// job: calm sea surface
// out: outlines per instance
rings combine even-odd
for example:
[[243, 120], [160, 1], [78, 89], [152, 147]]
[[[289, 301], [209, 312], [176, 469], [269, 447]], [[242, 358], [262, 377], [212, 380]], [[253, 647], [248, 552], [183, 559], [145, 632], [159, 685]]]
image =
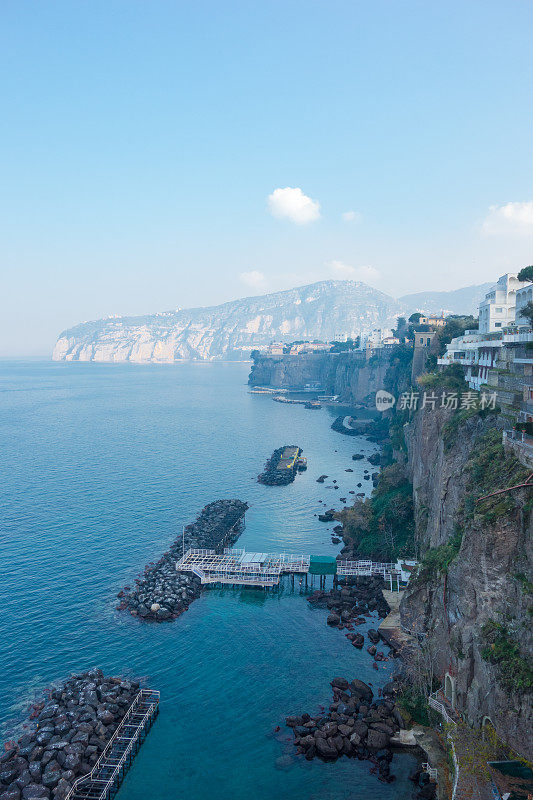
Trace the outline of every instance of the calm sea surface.
[[[321, 499], [332, 504], [356, 486], [369, 462], [351, 460], [352, 452], [373, 453], [374, 445], [334, 433], [329, 427], [335, 412], [276, 404], [268, 397], [247, 394], [247, 364], [121, 365], [3, 362], [0, 366], [0, 561], [1, 565], [0, 718], [2, 737], [8, 736], [25, 712], [34, 692], [76, 671], [99, 665], [106, 673], [146, 677], [151, 687], [161, 689], [161, 712], [120, 791], [120, 800], [188, 798], [227, 800], [324, 800], [376, 796], [384, 800], [411, 796], [406, 776], [415, 763], [411, 755], [394, 756], [395, 784], [385, 785], [369, 774], [369, 763], [343, 759], [334, 764], [298, 761], [281, 770], [276, 760], [294, 752], [282, 723], [286, 715], [319, 709], [331, 701], [329, 680], [336, 675], [362, 678], [377, 687], [388, 679], [390, 663], [374, 672], [369, 655], [350, 646], [341, 632], [326, 627], [324, 610], [311, 610], [302, 590], [285, 585], [276, 592], [225, 589], [207, 591], [174, 623], [147, 626], [115, 609], [117, 591], [160, 555], [209, 500], [235, 496], [251, 504], [239, 546], [252, 550], [336, 554], [329, 525], [317, 521]], [[273, 449], [288, 442], [302, 446], [310, 467], [289, 487], [263, 487], [255, 479]], [[339, 481], [339, 492], [315, 482], [322, 472]], [[272, 732], [282, 724], [282, 737]]]

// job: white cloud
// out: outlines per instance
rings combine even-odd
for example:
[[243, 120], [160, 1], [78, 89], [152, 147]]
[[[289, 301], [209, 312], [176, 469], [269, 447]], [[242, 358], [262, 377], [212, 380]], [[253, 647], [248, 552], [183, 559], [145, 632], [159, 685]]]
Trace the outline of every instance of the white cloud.
[[257, 270], [253, 270], [248, 272], [244, 272], [240, 274], [240, 278], [243, 283], [248, 286], [255, 289], [264, 289], [266, 286], [266, 276], [261, 272]]
[[483, 224], [483, 231], [487, 234], [533, 234], [533, 202], [509, 202], [500, 206], [491, 206], [488, 214]]
[[353, 267], [337, 260], [333, 260], [325, 263], [334, 278], [346, 280], [356, 280], [366, 282], [379, 280], [380, 274], [378, 270], [371, 266], [365, 266]]
[[306, 224], [320, 219], [320, 206], [318, 202], [305, 195], [300, 188], [295, 188], [287, 187], [285, 188], [277, 188], [268, 197], [268, 207], [271, 214], [275, 217], [288, 219], [297, 224]]
[[341, 217], [344, 222], [359, 222], [362, 215], [358, 212], [352, 210], [341, 213]]

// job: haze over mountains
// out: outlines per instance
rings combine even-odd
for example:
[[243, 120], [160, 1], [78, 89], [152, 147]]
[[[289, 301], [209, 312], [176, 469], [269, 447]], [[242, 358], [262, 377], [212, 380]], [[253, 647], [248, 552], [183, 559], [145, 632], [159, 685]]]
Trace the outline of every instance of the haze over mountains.
[[475, 313], [478, 302], [491, 284], [470, 287], [450, 292], [423, 292], [396, 299], [361, 282], [345, 280], [327, 280], [281, 292], [235, 300], [213, 307], [171, 311], [136, 317], [115, 317], [82, 323], [61, 333], [53, 352], [53, 360], [115, 362], [170, 362], [189, 359], [208, 360], [231, 359], [246, 360], [252, 347], [272, 342], [314, 339], [329, 341], [340, 335], [356, 336], [378, 327], [391, 328], [399, 315], [408, 315], [414, 311], [433, 313]]

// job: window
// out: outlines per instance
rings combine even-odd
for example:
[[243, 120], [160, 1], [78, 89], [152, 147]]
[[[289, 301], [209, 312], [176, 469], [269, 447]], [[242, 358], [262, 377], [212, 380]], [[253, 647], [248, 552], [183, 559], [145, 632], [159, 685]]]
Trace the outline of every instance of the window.
[[498, 307], [495, 309], [496, 313], [502, 313], [502, 310], [504, 310], [500, 307]]
[[495, 323], [495, 327], [501, 327], [502, 323], [500, 322], [495, 322], [494, 325]]

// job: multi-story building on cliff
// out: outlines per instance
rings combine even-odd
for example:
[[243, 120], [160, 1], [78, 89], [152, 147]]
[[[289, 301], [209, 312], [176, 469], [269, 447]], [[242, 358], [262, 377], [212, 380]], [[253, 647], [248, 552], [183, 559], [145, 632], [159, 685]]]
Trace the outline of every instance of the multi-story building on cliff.
[[[479, 306], [479, 330], [466, 330], [464, 335], [453, 339], [447, 347], [446, 352], [438, 361], [439, 366], [446, 366], [457, 362], [465, 368], [465, 379], [471, 388], [478, 390], [485, 384], [498, 385], [494, 373], [502, 370], [508, 371], [511, 353], [506, 349], [524, 345], [533, 339], [530, 322], [519, 314], [519, 321], [526, 324], [517, 324], [516, 311], [527, 304], [529, 295], [533, 295], [533, 285], [519, 280], [515, 274], [504, 274], [487, 294]], [[506, 352], [502, 356], [503, 348]]]
[[515, 322], [516, 302], [516, 293], [528, 283], [519, 281], [516, 274], [507, 273], [499, 278], [495, 286], [486, 294], [485, 299], [479, 304], [479, 333], [492, 333], [498, 331]]
[[509, 426], [504, 432], [504, 442], [508, 448], [512, 448], [523, 462], [533, 466], [533, 348], [533, 332], [530, 320], [521, 313], [527, 303], [533, 301], [533, 283], [519, 282], [515, 275], [503, 275], [481, 303], [479, 309], [479, 330], [467, 330], [463, 336], [452, 339], [443, 357], [438, 359], [438, 364], [443, 367], [452, 364], [459, 364], [464, 367], [466, 381], [470, 388], [479, 390], [486, 386], [489, 391], [496, 393], [498, 405], [503, 409], [509, 420]]

